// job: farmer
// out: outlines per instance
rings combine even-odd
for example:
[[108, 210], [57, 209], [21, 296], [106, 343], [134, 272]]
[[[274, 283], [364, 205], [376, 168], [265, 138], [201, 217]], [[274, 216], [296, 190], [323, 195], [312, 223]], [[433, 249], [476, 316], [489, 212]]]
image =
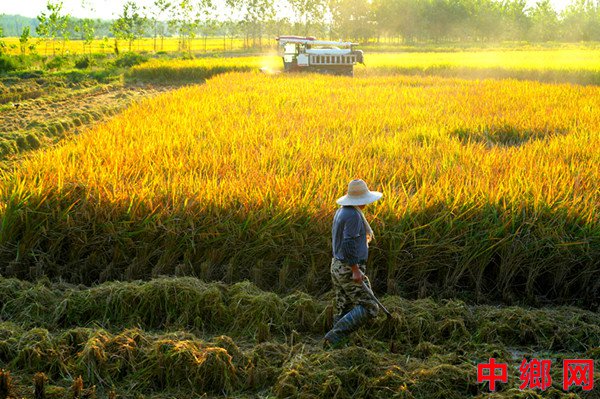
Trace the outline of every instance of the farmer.
[[336, 298], [336, 312], [334, 316], [333, 327], [324, 337], [324, 347], [341, 347], [347, 340], [349, 334], [370, 319], [376, 317], [378, 310], [378, 304], [371, 298], [362, 285], [363, 280], [370, 289], [370, 283], [365, 274], [368, 254], [368, 244], [374, 237], [373, 232], [362, 211], [365, 206], [381, 198], [383, 193], [369, 190], [364, 180], [357, 179], [349, 182], [347, 195], [338, 199], [337, 203], [342, 206], [336, 212], [333, 220], [332, 235], [333, 257], [331, 265], [331, 275]]

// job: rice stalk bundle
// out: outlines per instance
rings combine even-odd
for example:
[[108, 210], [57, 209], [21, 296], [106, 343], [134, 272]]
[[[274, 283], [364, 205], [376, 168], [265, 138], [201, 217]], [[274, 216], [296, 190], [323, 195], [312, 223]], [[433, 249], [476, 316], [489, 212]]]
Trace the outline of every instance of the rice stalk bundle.
[[322, 331], [319, 327], [317, 322], [319, 315], [324, 311], [324, 306], [309, 295], [303, 292], [297, 291], [283, 298], [285, 309], [283, 315], [283, 322], [287, 330], [293, 329], [300, 332], [315, 332], [319, 333]]
[[229, 311], [225, 304], [223, 291], [217, 284], [206, 284], [195, 278], [165, 279], [155, 279], [148, 283], [141, 286], [139, 306], [136, 310], [144, 326], [148, 328], [164, 328], [169, 326], [186, 327], [192, 327], [210, 330], [228, 323], [229, 317]]
[[396, 365], [389, 367], [379, 376], [373, 378], [370, 383], [369, 395], [375, 398], [379, 398], [383, 399], [387, 398], [402, 399], [414, 399], [415, 397], [409, 389], [407, 383], [410, 382], [409, 373], [399, 366]]
[[90, 327], [74, 327], [62, 332], [55, 337], [59, 345], [67, 356], [73, 357], [83, 350], [85, 345], [94, 335], [98, 331]]
[[526, 345], [557, 351], [568, 350], [581, 352], [591, 347], [600, 346], [600, 319], [597, 314], [572, 307], [561, 307], [545, 309], [526, 309], [518, 307], [495, 307], [481, 306], [474, 311], [478, 321], [473, 340], [481, 342], [500, 343], [513, 346]]
[[7, 363], [11, 361], [16, 357], [18, 349], [17, 349], [19, 337], [21, 337], [25, 330], [20, 325], [10, 322], [0, 322], [0, 362]]
[[183, 341], [157, 340], [148, 348], [140, 370], [136, 375], [141, 384], [154, 389], [163, 389], [167, 387], [184, 387], [189, 390], [197, 393], [216, 392], [231, 392], [239, 385], [237, 371], [232, 362], [232, 358], [225, 349], [210, 346], [198, 341]]
[[366, 349], [357, 347], [350, 347], [342, 350], [329, 352], [317, 353], [309, 355], [298, 354], [287, 363], [277, 380], [273, 388], [273, 392], [278, 398], [293, 397], [303, 397], [348, 398], [365, 395], [369, 379], [376, 376], [381, 365], [380, 359], [377, 355]]
[[281, 344], [270, 342], [266, 342], [257, 344], [247, 355], [249, 358], [249, 363], [245, 370], [246, 376], [246, 387], [256, 390], [273, 386], [281, 372], [283, 367], [286, 362], [295, 352], [294, 348]]
[[233, 364], [237, 366], [235, 367], [241, 368], [245, 367], [248, 361], [247, 357], [233, 340], [233, 339], [226, 335], [222, 335], [212, 339], [210, 343], [216, 347], [225, 349], [232, 359]]
[[53, 311], [57, 306], [60, 294], [44, 284], [40, 283], [23, 289], [15, 293], [12, 298], [6, 299], [2, 307], [2, 314], [11, 320], [17, 322], [32, 326], [47, 327], [51, 327], [53, 323], [52, 316]]
[[88, 340], [82, 351], [77, 354], [77, 366], [86, 377], [86, 381], [105, 383], [109, 383], [119, 381], [136, 372], [143, 358], [143, 350], [148, 344], [148, 339], [142, 331], [137, 329], [128, 329], [114, 336], [104, 331], [100, 330]]
[[[260, 290], [255, 286], [249, 282], [234, 283], [227, 292], [232, 321], [231, 330], [241, 334], [256, 334], [262, 329], [264, 334], [269, 334], [271, 326], [279, 330], [283, 327], [284, 302], [277, 294]], [[263, 329], [267, 329], [266, 333]]]
[[67, 375], [67, 367], [66, 362], [60, 349], [56, 344], [48, 330], [41, 328], [35, 328], [23, 333], [16, 344], [16, 355], [10, 363], [12, 368], [29, 371], [34, 373], [42, 371], [51, 377], [63, 376]]
[[479, 387], [476, 381], [476, 367], [468, 364], [462, 364], [458, 366], [450, 364], [442, 364], [431, 367], [418, 369], [411, 372], [409, 377], [411, 381], [407, 384], [409, 389], [415, 398], [426, 398], [439, 399], [448, 398], [459, 399], [470, 396], [476, 395], [479, 391]]

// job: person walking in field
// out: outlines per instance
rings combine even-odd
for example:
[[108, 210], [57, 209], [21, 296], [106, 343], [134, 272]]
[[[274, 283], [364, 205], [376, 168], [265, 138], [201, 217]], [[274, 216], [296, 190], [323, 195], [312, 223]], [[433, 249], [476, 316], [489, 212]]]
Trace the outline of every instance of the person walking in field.
[[333, 220], [332, 233], [333, 258], [331, 265], [331, 274], [335, 295], [335, 312], [333, 327], [324, 337], [324, 348], [336, 348], [342, 346], [347, 340], [350, 333], [368, 321], [376, 317], [378, 312], [378, 304], [367, 292], [362, 285], [363, 280], [370, 290], [370, 282], [365, 274], [368, 254], [368, 244], [375, 236], [362, 211], [365, 206], [380, 199], [383, 194], [376, 191], [370, 191], [363, 180], [357, 179], [349, 182], [347, 194], [336, 201], [341, 206], [336, 212]]

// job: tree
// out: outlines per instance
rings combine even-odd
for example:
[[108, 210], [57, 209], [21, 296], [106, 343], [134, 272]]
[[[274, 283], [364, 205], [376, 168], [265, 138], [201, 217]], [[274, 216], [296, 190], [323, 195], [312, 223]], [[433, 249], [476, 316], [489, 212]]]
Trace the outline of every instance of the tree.
[[366, 41], [375, 34], [374, 15], [370, 2], [366, 0], [339, 0], [336, 5], [336, 12], [334, 16], [334, 24], [336, 32], [345, 39], [349, 39]]
[[324, 0], [288, 0], [296, 15], [297, 19], [304, 27], [304, 35], [308, 35], [311, 23], [315, 24], [322, 21], [326, 8], [326, 4]]
[[208, 10], [213, 7], [210, 0], [201, 0], [200, 2], [194, 3], [189, 0], [180, 0], [175, 6], [171, 8], [172, 13], [172, 17], [168, 25], [177, 32], [179, 36], [179, 49], [183, 51], [187, 50], [191, 56], [192, 44], [192, 40], [196, 37], [196, 33], [202, 21], [202, 18], [208, 14]]
[[[70, 31], [68, 28], [70, 16], [69, 14], [61, 15], [63, 4], [62, 2], [53, 3], [51, 0], [47, 2], [46, 8], [48, 13], [43, 12], [37, 17], [39, 24], [36, 29], [36, 33], [41, 37], [51, 40], [53, 48], [53, 53], [55, 56], [56, 52], [55, 41], [57, 37], [63, 37], [63, 44], [62, 51], [64, 55], [66, 43], [70, 36]], [[46, 40], [46, 53], [48, 44]]]
[[74, 29], [76, 33], [80, 33], [81, 40], [83, 40], [83, 51], [84, 53], [87, 45], [89, 50], [90, 55], [92, 51], [91, 49], [91, 45], [94, 39], [95, 35], [95, 30], [96, 22], [92, 19], [81, 19], [78, 25], [76, 25]]
[[164, 23], [160, 18], [166, 14], [172, 6], [172, 4], [165, 0], [155, 0], [153, 4], [153, 10], [151, 14], [151, 20], [153, 31], [153, 46], [155, 53], [157, 50], [157, 37], [161, 36], [160, 37], [161, 41], [161, 50], [165, 49], [164, 48], [164, 38], [165, 34]]
[[563, 36], [571, 40], [600, 40], [600, 3], [592, 0], [574, 0], [566, 9], [563, 15], [563, 28], [564, 32]]
[[[6, 50], [6, 45], [4, 41], [0, 40], [0, 54], [3, 54]], [[3, 29], [0, 25], [0, 38], [4, 37], [3, 30]]]
[[224, 39], [224, 51], [228, 50], [227, 49], [226, 41], [228, 35], [230, 39], [230, 50], [233, 50], [233, 41], [236, 36], [240, 31], [240, 25], [230, 17], [226, 21], [222, 22], [221, 27], [223, 33]]
[[539, 0], [530, 13], [532, 26], [529, 32], [531, 39], [538, 41], [547, 41], [556, 39], [558, 32], [559, 24], [558, 15], [551, 5], [550, 0]]
[[469, 21], [474, 39], [483, 41], [487, 41], [492, 39], [497, 40], [499, 39], [502, 31], [502, 25], [500, 22], [503, 18], [502, 4], [493, 0], [477, 0], [472, 3], [470, 11]]
[[111, 26], [111, 31], [115, 36], [116, 39], [127, 40], [129, 51], [132, 51], [133, 42], [144, 34], [145, 26], [147, 21], [145, 17], [141, 15], [140, 10], [134, 1], [128, 1], [124, 4], [122, 13], [117, 20], [115, 20]]
[[[373, 2], [373, 17], [377, 22], [378, 29], [380, 33], [390, 36], [400, 36], [404, 42], [413, 42], [424, 31], [423, 14], [423, 1], [407, 0], [377, 0]], [[333, 15], [337, 15], [337, 19], [341, 20], [342, 17], [339, 12]], [[341, 0], [330, 0], [339, 3]]]
[[502, 7], [502, 12], [503, 16], [502, 23], [503, 39], [514, 40], [522, 40], [525, 38], [530, 27], [531, 22], [526, 12], [526, 0], [504, 0]]
[[273, 0], [226, 0], [226, 4], [233, 9], [243, 13], [243, 17], [239, 25], [245, 30], [245, 45], [249, 46], [249, 37], [252, 37], [252, 45], [262, 47], [262, 37], [265, 21], [268, 21], [274, 18], [275, 14], [275, 9]]
[[463, 2], [451, 0], [429, 0], [425, 2], [423, 12], [423, 25], [429, 37], [435, 41], [446, 40], [455, 40], [464, 35], [461, 31], [461, 26], [464, 26], [462, 22], [466, 20], [468, 15], [468, 10]]
[[20, 51], [23, 56], [26, 52], [27, 47], [28, 49], [28, 44], [30, 37], [30, 27], [26, 25], [23, 29], [19, 39], [20, 45]]
[[200, 30], [204, 39], [204, 52], [207, 52], [207, 41], [208, 37], [215, 34], [219, 28], [220, 26], [219, 21], [213, 19], [209, 19], [200, 24]]

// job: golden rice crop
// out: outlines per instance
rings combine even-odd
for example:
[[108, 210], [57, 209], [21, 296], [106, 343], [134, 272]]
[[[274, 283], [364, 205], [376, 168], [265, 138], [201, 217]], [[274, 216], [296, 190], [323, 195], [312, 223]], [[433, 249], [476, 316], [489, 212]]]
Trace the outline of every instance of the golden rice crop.
[[549, 50], [506, 50], [484, 51], [436, 52], [410, 52], [385, 54], [381, 53], [367, 54], [365, 66], [358, 66], [356, 74], [360, 76], [399, 74], [439, 75], [448, 77], [485, 78], [511, 78], [555, 82], [568, 82], [586, 84], [600, 84], [600, 51], [589, 49], [566, 48]]
[[437, 66], [468, 67], [482, 69], [501, 67], [509, 69], [544, 69], [600, 71], [600, 51], [589, 49], [564, 49], [542, 50], [520, 50], [465, 51], [451, 52], [409, 52], [365, 54], [367, 69], [371, 64], [376, 67], [390, 67], [397, 66], [421, 68], [429, 68]]
[[86, 283], [117, 278], [137, 278], [188, 270], [190, 274], [231, 281], [250, 278], [264, 288], [286, 291], [299, 286], [315, 293], [327, 290], [330, 253], [330, 225], [336, 198], [342, 195], [349, 180], [359, 176], [385, 195], [383, 200], [366, 209], [377, 236], [369, 266], [376, 290], [418, 294], [501, 296], [509, 302], [542, 298], [590, 302], [597, 297], [597, 260], [600, 255], [599, 193], [600, 135], [600, 88], [509, 80], [472, 81], [429, 77], [386, 76], [355, 79], [312, 75], [265, 75], [257, 73], [226, 73], [210, 79], [205, 85], [185, 88], [142, 103], [58, 148], [34, 154], [11, 173], [5, 173], [0, 188], [0, 261], [15, 275], [27, 278], [34, 264], [43, 264], [47, 274]]
[[199, 82], [219, 74], [226, 72], [242, 72], [256, 70], [262, 68], [266, 68], [270, 70], [276, 70], [280, 63], [280, 58], [273, 56], [258, 57], [248, 56], [243, 57], [219, 58], [203, 58], [192, 60], [152, 60], [146, 63], [133, 67], [131, 71], [127, 74], [127, 78], [144, 81], [161, 82], [170, 84], [182, 82]]
[[[397, 75], [399, 74], [438, 75], [449, 77], [482, 78], [506, 78], [590, 84], [600, 84], [600, 51], [593, 49], [566, 48], [549, 50], [504, 50], [482, 51], [440, 52], [425, 52], [365, 53], [365, 65], [357, 64], [355, 68], [355, 76]], [[202, 80], [215, 74], [230, 71], [257, 70], [264, 67], [269, 71], [282, 70], [281, 57], [272, 54], [264, 56], [249, 56], [230, 58], [220, 58], [171, 61], [156, 60], [135, 67], [127, 76], [140, 80], [172, 82]]]

